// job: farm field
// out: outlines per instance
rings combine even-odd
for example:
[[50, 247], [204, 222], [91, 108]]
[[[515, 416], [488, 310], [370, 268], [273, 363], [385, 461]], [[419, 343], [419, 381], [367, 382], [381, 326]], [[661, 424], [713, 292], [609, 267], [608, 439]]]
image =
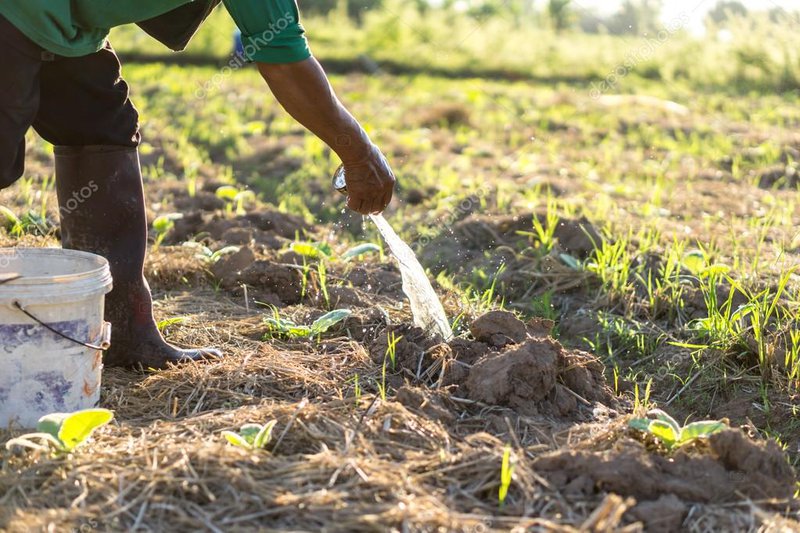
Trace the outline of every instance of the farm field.
[[[220, 346], [226, 358], [147, 373], [110, 369], [105, 372], [101, 406], [115, 411], [116, 419], [70, 458], [0, 450], [0, 528], [9, 531], [53, 530], [222, 531], [576, 531], [788, 531], [800, 529], [796, 466], [800, 460], [800, 380], [799, 278], [800, 97], [794, 92], [727, 91], [638, 78], [629, 81], [624, 94], [595, 92], [591, 84], [376, 72], [333, 75], [333, 85], [393, 164], [400, 188], [386, 215], [429, 271], [458, 337], [446, 344], [431, 344], [412, 321], [398, 270], [373, 224], [347, 211], [329, 183], [339, 159], [282, 111], [253, 69], [221, 73], [215, 66], [129, 63], [123, 69], [142, 117], [142, 157], [153, 235], [146, 272], [157, 297], [157, 315], [170, 342]], [[30, 133], [26, 177], [0, 194], [0, 204], [13, 213], [0, 237], [1, 246], [58, 246], [58, 220], [53, 181], [52, 148]], [[732, 428], [672, 449], [653, 435], [629, 426], [656, 406], [682, 423], [721, 419]], [[221, 432], [277, 420], [268, 451], [253, 452], [228, 445]], [[344, 320], [311, 335], [301, 327], [338, 308], [351, 311]]]

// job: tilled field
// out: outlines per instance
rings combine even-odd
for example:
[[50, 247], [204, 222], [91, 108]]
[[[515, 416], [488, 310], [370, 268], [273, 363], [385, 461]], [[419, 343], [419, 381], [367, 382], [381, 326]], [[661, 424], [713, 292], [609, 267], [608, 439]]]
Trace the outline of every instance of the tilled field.
[[[365, 222], [345, 214], [324, 182], [328, 163], [308, 162], [266, 132], [249, 137], [250, 164], [209, 144], [210, 164], [191, 175], [163, 136], [154, 137], [144, 156], [154, 226], [163, 227], [156, 217], [181, 212], [153, 247], [146, 270], [157, 296], [157, 314], [169, 339], [180, 344], [212, 344], [224, 349], [226, 358], [153, 372], [106, 370], [101, 405], [115, 411], [116, 421], [98, 432], [91, 443], [68, 457], [3, 450], [0, 477], [0, 527], [7, 530], [283, 531], [614, 531], [786, 531], [798, 529], [797, 478], [791, 463], [797, 452], [796, 394], [791, 370], [789, 333], [797, 328], [782, 316], [768, 332], [771, 360], [754, 359], [761, 338], [745, 327], [732, 346], [700, 338], [686, 326], [708, 317], [729, 298], [734, 309], [754, 301], [746, 285], [697, 271], [730, 256], [746, 262], [745, 243], [757, 242], [718, 231], [701, 212], [714, 208], [743, 217], [730, 228], [745, 228], [765, 204], [779, 205], [782, 218], [764, 229], [761, 285], [774, 288], [776, 274], [790, 261], [766, 244], [790, 245], [798, 214], [788, 184], [743, 183], [726, 174], [690, 173], [696, 201], [682, 216], [678, 210], [689, 201], [668, 178], [663, 201], [642, 200], [648, 187], [615, 177], [615, 190], [605, 190], [577, 167], [607, 124], [572, 125], [572, 110], [588, 103], [547, 93], [563, 120], [530, 121], [530, 130], [586, 152], [562, 153], [530, 174], [500, 153], [505, 133], [464, 142], [465, 122], [483, 124], [480, 113], [429, 106], [421, 119], [435, 146], [435, 158], [454, 161], [472, 149], [474, 179], [491, 174], [497, 160], [496, 180], [440, 194], [431, 181], [404, 184], [394, 216], [430, 271], [458, 337], [446, 343], [433, 342], [412, 322], [393, 260], [381, 251], [346, 259], [353, 245], [378, 238]], [[31, 180], [1, 194], [0, 203], [22, 213], [24, 192], [42, 203], [43, 216], [16, 233], [3, 234], [0, 245], [50, 246], [58, 243], [51, 189], [35, 189], [50, 169], [45, 149], [33, 143]], [[652, 436], [628, 427], [632, 415], [641, 416], [654, 403], [681, 419], [727, 418], [730, 428], [670, 452]], [[266, 451], [250, 452], [227, 445], [221, 432], [276, 419], [273, 440]], [[334, 308], [352, 311], [348, 317], [320, 335], [300, 338], [287, 324], [307, 325]], [[637, 230], [654, 225], [693, 228], [690, 246], [677, 254], [667, 240]], [[655, 149], [636, 136], [621, 157], [607, 165], [652, 169], [640, 153]], [[219, 188], [249, 183], [263, 200], [231, 201]], [[795, 277], [785, 293], [772, 291], [778, 309], [796, 310]], [[404, 173], [415, 149], [386, 134]], [[303, 172], [313, 175], [302, 207], [293, 188]], [[727, 210], [720, 182], [748, 198]], [[521, 200], [532, 186], [553, 203], [530, 206]], [[216, 178], [215, 172], [229, 157], [237, 183]], [[706, 153], [676, 163], [678, 169], [709, 165]], [[176, 90], [141, 81], [150, 96]], [[700, 245], [713, 241], [718, 248], [698, 253]], [[273, 184], [273, 174], [289, 176], [284, 184]], [[787, 148], [797, 139], [783, 130]], [[577, 208], [594, 194], [592, 208]], [[363, 81], [347, 80], [352, 91]]]

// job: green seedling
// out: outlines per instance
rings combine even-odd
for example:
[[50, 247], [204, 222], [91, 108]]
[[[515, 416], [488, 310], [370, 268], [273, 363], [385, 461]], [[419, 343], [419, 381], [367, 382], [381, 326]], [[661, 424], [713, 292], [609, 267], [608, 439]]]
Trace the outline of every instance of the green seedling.
[[182, 324], [187, 322], [191, 319], [186, 316], [182, 317], [174, 317], [162, 320], [157, 323], [158, 330], [162, 333], [168, 328], [173, 325]]
[[264, 318], [264, 323], [268, 326], [268, 331], [264, 338], [276, 337], [295, 338], [302, 338], [315, 337], [319, 336], [338, 323], [344, 320], [352, 314], [351, 310], [343, 309], [339, 309], [331, 311], [320, 317], [310, 325], [299, 325], [289, 319], [281, 318], [278, 312], [275, 308], [273, 317]]
[[635, 418], [629, 421], [629, 427], [651, 434], [659, 440], [669, 452], [698, 439], [706, 438], [727, 428], [726, 420], [707, 420], [695, 422], [682, 426], [672, 417], [661, 409], [652, 409], [647, 414], [656, 418]]
[[183, 215], [179, 213], [172, 213], [157, 217], [153, 222], [153, 230], [156, 234], [156, 238], [153, 246], [153, 250], [157, 250], [169, 233], [175, 227], [175, 221], [183, 218]]
[[314, 259], [327, 259], [331, 257], [333, 253], [331, 246], [326, 243], [298, 242], [294, 242], [290, 245], [290, 249], [294, 252], [304, 257]]
[[115, 417], [112, 411], [100, 408], [83, 410], [72, 413], [53, 413], [40, 418], [37, 425], [37, 432], [22, 435], [14, 439], [9, 440], [6, 444], [7, 449], [18, 446], [44, 451], [52, 449], [59, 453], [69, 453], [87, 441], [95, 430], [109, 423]]
[[373, 243], [363, 243], [351, 248], [342, 254], [341, 259], [347, 260], [359, 257], [368, 254], [381, 252], [381, 247]]
[[231, 431], [223, 431], [222, 435], [231, 445], [253, 451], [265, 449], [272, 439], [272, 433], [277, 421], [272, 420], [263, 425], [259, 424], [247, 424], [241, 427], [238, 433]]
[[0, 227], [4, 227], [8, 233], [14, 236], [20, 236], [24, 234], [30, 234], [47, 235], [52, 228], [46, 217], [46, 213], [44, 207], [40, 213], [30, 211], [18, 218], [10, 209], [0, 205]]
[[4, 206], [0, 206], [0, 215], [2, 218], [2, 226], [11, 234], [17, 236], [21, 235], [23, 232], [22, 222], [11, 210]]
[[[325, 243], [296, 241], [290, 245], [290, 249], [296, 253], [310, 259], [331, 259], [334, 255], [333, 250], [329, 244]], [[381, 252], [381, 248], [377, 245], [373, 243], [363, 243], [347, 250], [339, 258], [343, 260], [348, 260], [368, 254]]]
[[216, 196], [226, 202], [226, 206], [225, 210], [227, 215], [230, 216], [234, 214], [238, 215], [242, 215], [246, 213], [244, 208], [246, 204], [255, 202], [256, 198], [255, 194], [249, 190], [242, 190], [230, 185], [226, 185], [219, 187], [216, 191]]
[[500, 483], [498, 493], [498, 500], [501, 508], [504, 504], [512, 481], [513, 471], [513, 466], [511, 462], [511, 446], [506, 445], [502, 458], [500, 478]]
[[185, 247], [195, 249], [196, 251], [195, 257], [204, 262], [209, 264], [213, 264], [219, 261], [223, 257], [237, 252], [242, 248], [239, 246], [231, 245], [223, 247], [219, 250], [215, 251], [200, 243], [195, 241], [187, 241], [181, 245]]

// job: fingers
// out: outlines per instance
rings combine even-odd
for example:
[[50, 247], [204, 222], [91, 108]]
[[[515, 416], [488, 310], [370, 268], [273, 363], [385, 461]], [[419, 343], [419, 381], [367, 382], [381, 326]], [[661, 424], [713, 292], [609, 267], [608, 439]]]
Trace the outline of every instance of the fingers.
[[367, 212], [363, 211], [364, 200], [361, 198], [352, 194], [350, 194], [347, 199], [347, 204], [348, 208], [359, 213], [364, 214], [370, 214]]

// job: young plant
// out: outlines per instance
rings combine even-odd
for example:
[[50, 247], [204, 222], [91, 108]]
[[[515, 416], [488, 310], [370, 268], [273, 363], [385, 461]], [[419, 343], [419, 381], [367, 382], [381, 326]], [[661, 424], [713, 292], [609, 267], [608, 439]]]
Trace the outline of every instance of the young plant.
[[311, 325], [299, 325], [289, 319], [281, 318], [277, 309], [273, 309], [273, 316], [264, 319], [264, 323], [268, 326], [268, 331], [264, 339], [277, 336], [288, 338], [306, 338], [319, 336], [338, 323], [350, 316], [352, 312], [346, 309], [338, 309], [329, 312], [315, 320]]
[[255, 194], [249, 190], [242, 190], [230, 185], [225, 185], [220, 187], [216, 191], [216, 196], [226, 202], [225, 212], [229, 217], [233, 215], [244, 215], [246, 212], [244, 208], [245, 204], [255, 202], [256, 198]]
[[728, 426], [726, 420], [708, 420], [695, 422], [682, 426], [670, 415], [659, 409], [652, 409], [647, 414], [656, 418], [635, 418], [629, 421], [630, 427], [650, 434], [657, 438], [669, 452], [697, 439], [706, 438], [727, 428]]
[[391, 362], [393, 372], [396, 368], [396, 353], [397, 345], [404, 336], [397, 336], [395, 332], [393, 331], [387, 335], [387, 348], [383, 360], [381, 382], [378, 386], [380, 394], [382, 400], [386, 401], [386, 391], [387, 361]]
[[113, 419], [114, 415], [112, 411], [100, 408], [83, 410], [72, 413], [53, 413], [40, 418], [37, 425], [37, 432], [22, 435], [14, 439], [9, 440], [6, 444], [7, 449], [18, 446], [45, 451], [53, 448], [57, 453], [69, 453], [87, 441], [95, 430], [107, 424]]
[[157, 250], [169, 233], [175, 226], [175, 221], [183, 218], [183, 215], [179, 213], [171, 213], [173, 214], [168, 214], [157, 217], [153, 222], [153, 230], [156, 235], [155, 241], [153, 246], [153, 250]]
[[501, 508], [504, 504], [512, 481], [513, 471], [513, 466], [511, 463], [511, 447], [508, 445], [505, 447], [501, 464], [500, 483], [498, 493], [498, 500]]
[[272, 420], [263, 425], [257, 424], [244, 424], [238, 433], [231, 431], [223, 431], [222, 434], [231, 445], [253, 451], [264, 449], [271, 441], [273, 430], [278, 420]]
[[333, 253], [333, 251], [330, 245], [326, 243], [310, 242], [301, 242], [297, 241], [290, 244], [290, 249], [294, 252], [306, 258], [315, 259], [327, 259], [331, 257]]
[[381, 253], [382, 251], [381, 247], [373, 243], [363, 243], [349, 249], [341, 255], [341, 259], [345, 260], [349, 260], [355, 258], [368, 254], [375, 253]]

